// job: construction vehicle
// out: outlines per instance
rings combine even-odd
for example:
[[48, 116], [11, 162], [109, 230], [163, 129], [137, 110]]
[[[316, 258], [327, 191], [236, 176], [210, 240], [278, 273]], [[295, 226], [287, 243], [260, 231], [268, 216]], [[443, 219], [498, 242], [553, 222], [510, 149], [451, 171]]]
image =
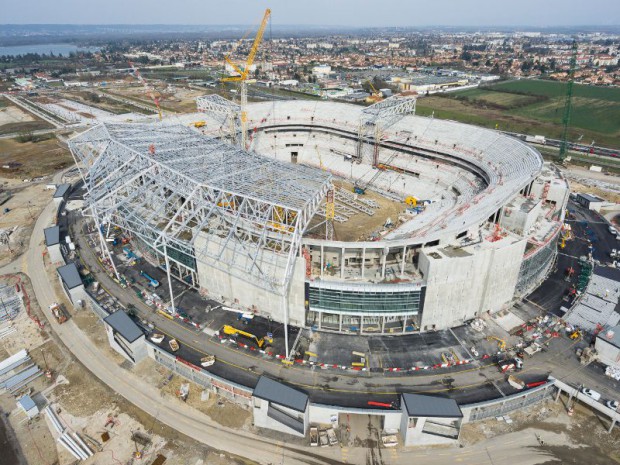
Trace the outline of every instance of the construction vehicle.
[[203, 367], [207, 367], [212, 366], [215, 362], [216, 360], [214, 355], [208, 355], [206, 356], [201, 358], [201, 366]]
[[159, 287], [160, 283], [149, 275], [143, 271], [140, 271], [140, 275], [146, 279], [151, 287], [155, 288]]
[[498, 350], [500, 351], [504, 351], [506, 348], [506, 341], [503, 340], [495, 336], [488, 336], [487, 339], [487, 341], [496, 340], [498, 344]]
[[169, 343], [170, 349], [174, 352], [178, 351], [180, 347], [178, 341], [177, 343], [176, 339], [170, 339]]
[[206, 124], [206, 122], [204, 121], [197, 121], [192, 123], [192, 126], [196, 128], [201, 128], [205, 126]]
[[49, 306], [50, 311], [56, 320], [58, 324], [62, 324], [67, 321], [67, 318], [62, 308], [59, 304], [55, 302]]
[[377, 90], [370, 79], [369, 78], [366, 82], [368, 83], [372, 91], [370, 96], [366, 98], [366, 102], [368, 103], [372, 103], [373, 104], [381, 101], [384, 100], [382, 92]]
[[535, 342], [533, 342], [533, 343], [523, 349], [523, 352], [529, 356], [533, 356], [536, 353], [542, 350], [541, 346]]
[[223, 82], [239, 82], [241, 89], [241, 96], [240, 101], [241, 113], [240, 117], [241, 123], [241, 146], [243, 150], [247, 149], [247, 138], [248, 134], [247, 123], [247, 83], [250, 73], [250, 69], [256, 56], [258, 48], [262, 40], [266, 26], [271, 14], [271, 9], [266, 9], [262, 20], [247, 58], [243, 65], [238, 65], [231, 60], [231, 54], [225, 55], [225, 60], [238, 75], [225, 77], [220, 80]]
[[417, 206], [418, 202], [417, 198], [412, 196], [409, 196], [405, 198], [404, 203], [411, 208], [415, 208]]
[[577, 340], [582, 338], [582, 334], [581, 330], [577, 329], [575, 329], [569, 336], [570, 339], [573, 340]]
[[501, 373], [506, 373], [514, 371], [520, 371], [523, 367], [523, 360], [517, 357], [513, 358], [504, 360], [498, 362], [498, 367]]
[[264, 337], [259, 339], [257, 336], [248, 332], [237, 329], [229, 325], [224, 325], [221, 330], [224, 334], [235, 337], [240, 336], [251, 340], [255, 342], [258, 348], [262, 349], [267, 347], [271, 344], [273, 344], [273, 339], [270, 334], [269, 334]]

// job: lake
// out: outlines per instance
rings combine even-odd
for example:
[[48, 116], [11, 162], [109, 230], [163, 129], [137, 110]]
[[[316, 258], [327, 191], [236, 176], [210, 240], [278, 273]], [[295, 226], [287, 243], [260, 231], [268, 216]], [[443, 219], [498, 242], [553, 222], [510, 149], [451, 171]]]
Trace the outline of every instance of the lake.
[[68, 56], [71, 52], [84, 51], [89, 51], [93, 52], [99, 50], [99, 47], [82, 47], [72, 44], [34, 44], [30, 45], [10, 46], [0, 46], [0, 56], [6, 55], [10, 55], [14, 56], [19, 55], [23, 55], [28, 53], [49, 54], [52, 52], [56, 55]]

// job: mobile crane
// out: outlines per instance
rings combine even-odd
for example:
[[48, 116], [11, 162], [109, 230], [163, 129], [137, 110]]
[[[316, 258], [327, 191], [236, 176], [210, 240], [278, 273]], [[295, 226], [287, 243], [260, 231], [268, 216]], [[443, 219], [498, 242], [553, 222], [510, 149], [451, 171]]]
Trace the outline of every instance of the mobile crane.
[[237, 336], [242, 336], [246, 338], [254, 341], [257, 345], [260, 350], [267, 347], [271, 344], [273, 344], [273, 338], [268, 335], [263, 338], [259, 338], [255, 335], [235, 328], [229, 325], [224, 325], [221, 330], [224, 334], [236, 337]]

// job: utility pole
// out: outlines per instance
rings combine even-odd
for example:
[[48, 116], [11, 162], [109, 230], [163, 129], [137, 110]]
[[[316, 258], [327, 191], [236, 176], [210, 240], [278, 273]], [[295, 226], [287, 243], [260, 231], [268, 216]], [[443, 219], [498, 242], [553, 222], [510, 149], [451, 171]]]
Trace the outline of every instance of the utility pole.
[[565, 161], [564, 160], [568, 151], [568, 129], [570, 121], [571, 111], [574, 76], [576, 68], [577, 54], [578, 49], [577, 42], [573, 40], [571, 51], [567, 87], [565, 100], [564, 113], [562, 121], [563, 126], [561, 140], [559, 156], [561, 161]]

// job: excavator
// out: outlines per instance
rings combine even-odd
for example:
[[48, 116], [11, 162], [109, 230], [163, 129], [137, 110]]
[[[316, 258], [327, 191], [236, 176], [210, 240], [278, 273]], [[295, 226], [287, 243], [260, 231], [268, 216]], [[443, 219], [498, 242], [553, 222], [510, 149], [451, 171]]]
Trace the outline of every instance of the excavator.
[[273, 344], [273, 338], [269, 336], [269, 335], [259, 339], [256, 335], [235, 328], [229, 325], [224, 325], [221, 330], [224, 334], [232, 336], [242, 336], [246, 338], [254, 341], [257, 345], [260, 350], [267, 347], [271, 344]]
[[498, 350], [500, 351], [504, 351], [506, 348], [506, 341], [503, 340], [495, 336], [488, 336], [487, 339], [488, 341], [495, 340], [498, 342]]

